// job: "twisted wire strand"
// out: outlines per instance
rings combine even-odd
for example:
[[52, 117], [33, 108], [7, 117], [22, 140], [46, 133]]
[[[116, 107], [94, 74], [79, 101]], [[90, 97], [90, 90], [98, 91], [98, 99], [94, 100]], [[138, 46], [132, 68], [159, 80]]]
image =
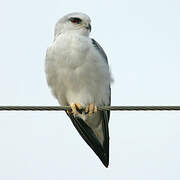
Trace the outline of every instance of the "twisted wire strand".
[[[109, 110], [114, 111], [180, 111], [180, 106], [100, 106], [102, 107], [97, 107], [99, 111]], [[69, 106], [0, 106], [0, 111], [62, 111], [69, 110], [72, 108]]]

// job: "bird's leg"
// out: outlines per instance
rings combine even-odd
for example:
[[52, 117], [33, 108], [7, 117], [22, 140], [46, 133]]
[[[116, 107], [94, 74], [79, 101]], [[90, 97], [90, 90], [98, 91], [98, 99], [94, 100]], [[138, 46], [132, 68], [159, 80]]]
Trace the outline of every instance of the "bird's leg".
[[92, 116], [92, 114], [97, 112], [97, 108], [96, 104], [88, 104], [90, 105], [86, 106], [85, 111], [86, 114], [87, 112], [89, 116]]
[[76, 115], [80, 112], [77, 110], [82, 110], [82, 105], [78, 103], [72, 103], [70, 106], [72, 110], [72, 113], [73, 111], [74, 115]]

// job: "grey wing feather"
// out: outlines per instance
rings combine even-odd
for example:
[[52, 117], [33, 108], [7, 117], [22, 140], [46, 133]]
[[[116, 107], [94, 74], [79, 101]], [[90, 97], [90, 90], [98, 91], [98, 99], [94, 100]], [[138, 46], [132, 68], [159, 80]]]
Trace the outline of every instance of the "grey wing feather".
[[[91, 39], [92, 41], [92, 43], [97, 50], [99, 52], [106, 62], [108, 65], [108, 60], [107, 56], [105, 52], [98, 42], [93, 39]], [[108, 105], [112, 104], [111, 103], [111, 88], [109, 84], [109, 93], [110, 91], [109, 98], [109, 104]], [[109, 122], [110, 115], [110, 111], [106, 111], [108, 115], [108, 120]]]
[[[97, 50], [99, 52], [106, 62], [108, 65], [108, 60], [107, 56], [105, 52], [98, 42], [93, 39], [91, 39], [92, 41], [92, 43]], [[109, 84], [109, 93], [110, 91], [109, 98], [109, 104], [108, 105], [112, 104], [111, 103], [111, 88]], [[106, 111], [108, 115], [108, 120], [109, 122], [110, 115], [110, 111]]]
[[108, 65], [108, 61], [107, 56], [105, 52], [98, 42], [93, 39], [91, 39], [92, 41], [92, 43], [94, 46], [102, 56], [105, 60]]

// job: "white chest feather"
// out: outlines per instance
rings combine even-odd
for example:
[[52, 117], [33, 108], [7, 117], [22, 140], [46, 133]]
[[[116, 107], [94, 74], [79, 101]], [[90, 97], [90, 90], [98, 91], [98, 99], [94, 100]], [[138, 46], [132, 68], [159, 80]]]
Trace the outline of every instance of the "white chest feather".
[[62, 34], [56, 39], [52, 45], [48, 48], [46, 58], [46, 69], [47, 79], [48, 83], [51, 88], [53, 93], [58, 100], [60, 104], [64, 105], [68, 105], [72, 103], [79, 103], [85, 106], [91, 103], [95, 103], [98, 105], [107, 105], [109, 102], [109, 95], [110, 75], [108, 65], [103, 58], [95, 48], [92, 43], [90, 38], [83, 36], [76, 36], [68, 34]]

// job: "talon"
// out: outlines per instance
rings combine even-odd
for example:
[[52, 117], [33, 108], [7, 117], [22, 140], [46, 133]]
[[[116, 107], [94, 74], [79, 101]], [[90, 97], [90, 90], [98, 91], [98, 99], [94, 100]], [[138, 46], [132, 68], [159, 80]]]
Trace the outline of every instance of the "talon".
[[77, 103], [75, 105], [77, 106], [79, 110], [83, 110], [81, 109], [83, 108], [81, 104]]
[[70, 105], [72, 110], [74, 114], [75, 115], [79, 114], [78, 113], [76, 109], [76, 107], [75, 103], [73, 103]]
[[[70, 106], [75, 116], [76, 115], [80, 112], [77, 111], [83, 109], [82, 108], [82, 105], [78, 103], [72, 103]], [[78, 110], [77, 109], [78, 107]]]
[[86, 114], [87, 112], [89, 116], [92, 116], [92, 114], [97, 112], [97, 106], [94, 104], [88, 104], [90, 105], [86, 106], [85, 111]]

